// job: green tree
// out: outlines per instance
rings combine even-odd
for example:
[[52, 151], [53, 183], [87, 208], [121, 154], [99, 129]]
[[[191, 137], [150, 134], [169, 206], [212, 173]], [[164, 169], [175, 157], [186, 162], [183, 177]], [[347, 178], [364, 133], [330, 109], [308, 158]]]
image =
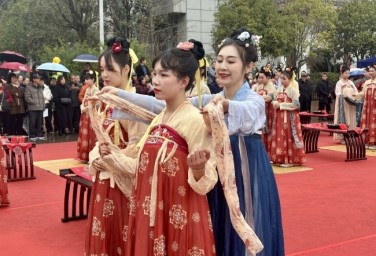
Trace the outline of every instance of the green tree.
[[337, 48], [337, 56], [343, 58], [343, 64], [351, 64], [352, 58], [350, 57], [355, 57], [357, 61], [370, 56], [374, 56], [376, 53], [376, 2], [372, 0], [355, 0], [343, 5], [338, 11], [338, 19], [336, 23], [336, 34], [335, 41]]
[[1, 13], [0, 20], [0, 50], [13, 50], [21, 53], [30, 58], [34, 58], [36, 51], [42, 47], [42, 45], [55, 42], [60, 35], [50, 36], [55, 34], [55, 30], [44, 22], [43, 21], [46, 17], [47, 12], [43, 12], [40, 7], [30, 0], [19, 0], [9, 5], [7, 11]]
[[263, 37], [260, 44], [262, 51], [262, 55], [275, 56], [283, 54], [284, 41], [285, 43], [283, 25], [279, 20], [278, 6], [275, 0], [255, 0], [251, 1], [233, 0], [221, 1], [218, 10], [215, 15], [215, 25], [212, 32], [213, 38], [213, 46], [216, 50], [218, 44], [233, 31], [244, 26], [254, 33]]
[[333, 5], [323, 0], [290, 0], [281, 8], [281, 18], [287, 38], [284, 49], [288, 64], [298, 67], [298, 69], [307, 62], [311, 50], [319, 48], [324, 49], [329, 47], [327, 42], [332, 33], [335, 28], [334, 25], [336, 13]]

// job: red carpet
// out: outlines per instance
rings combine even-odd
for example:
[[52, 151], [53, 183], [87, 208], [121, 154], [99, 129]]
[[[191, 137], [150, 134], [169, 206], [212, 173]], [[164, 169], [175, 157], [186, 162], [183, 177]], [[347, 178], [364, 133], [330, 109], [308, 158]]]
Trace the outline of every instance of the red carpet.
[[[376, 247], [376, 223], [374, 219], [376, 211], [376, 157], [369, 157], [366, 161], [345, 162], [345, 153], [321, 149], [319, 153], [308, 154], [308, 166], [314, 169], [311, 171], [285, 174], [276, 176], [281, 199], [284, 228], [286, 255], [291, 256], [305, 255], [312, 256], [340, 256], [344, 255], [361, 256], [375, 255]], [[72, 256], [83, 254], [86, 220], [62, 224], [60, 220], [63, 212], [63, 197], [65, 180], [57, 176], [36, 168], [36, 180], [15, 182], [9, 183], [11, 207], [0, 209], [0, 252], [0, 256], [29, 255], [36, 255], [47, 256], [51, 255]], [[34, 152], [34, 161], [50, 160], [75, 157], [76, 142], [65, 142], [61, 143], [38, 145]], [[333, 140], [326, 134], [322, 134], [319, 140], [319, 146], [333, 145]]]

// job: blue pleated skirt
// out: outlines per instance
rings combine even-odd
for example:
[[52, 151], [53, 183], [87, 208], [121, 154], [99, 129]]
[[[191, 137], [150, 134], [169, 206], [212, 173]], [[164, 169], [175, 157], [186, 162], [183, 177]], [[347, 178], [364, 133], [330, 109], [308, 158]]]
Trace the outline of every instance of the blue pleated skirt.
[[[260, 136], [256, 134], [252, 135], [244, 136], [246, 152], [246, 156], [241, 156], [239, 146], [239, 135], [234, 135], [230, 136], [231, 143], [234, 160], [237, 186], [241, 210], [245, 215], [245, 193], [249, 193], [249, 191], [244, 191], [244, 182], [241, 167], [242, 159], [246, 157], [248, 158], [250, 177], [250, 183], [253, 208], [254, 228], [255, 232], [262, 242], [265, 249], [256, 255], [269, 256], [284, 256], [284, 244], [280, 202], [276, 183], [273, 171], [263, 143]], [[229, 212], [221, 184], [220, 181], [208, 195], [208, 199], [212, 218], [216, 247], [217, 256], [241, 256], [246, 255], [246, 250], [243, 242], [232, 227]]]

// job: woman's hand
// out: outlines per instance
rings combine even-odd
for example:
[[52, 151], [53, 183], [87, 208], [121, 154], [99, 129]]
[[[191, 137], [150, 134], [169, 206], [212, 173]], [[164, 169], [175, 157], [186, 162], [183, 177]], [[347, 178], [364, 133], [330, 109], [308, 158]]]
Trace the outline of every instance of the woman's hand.
[[103, 157], [107, 155], [111, 154], [111, 151], [109, 147], [109, 143], [105, 142], [101, 143], [99, 145], [99, 153], [101, 157]]
[[276, 101], [277, 102], [273, 102], [273, 104], [272, 102], [274, 109], [279, 109], [280, 107], [280, 103]]
[[196, 180], [199, 180], [205, 173], [205, 166], [210, 157], [210, 153], [208, 150], [204, 149], [197, 149], [199, 150], [192, 151], [187, 157], [187, 165], [193, 170], [193, 174]]
[[221, 103], [223, 107], [223, 110], [224, 114], [227, 114], [229, 106], [229, 100], [225, 99], [222, 95], [218, 94], [216, 94], [212, 100], [212, 101], [214, 104]]
[[118, 93], [121, 89], [111, 86], [106, 86], [104, 87], [103, 87], [101, 91], [97, 92], [96, 95], [100, 95], [105, 93], [114, 94], [112, 95], [117, 95]]
[[106, 171], [103, 163], [101, 159], [99, 158], [95, 159], [92, 163], [92, 166], [95, 170], [100, 172], [105, 171]]

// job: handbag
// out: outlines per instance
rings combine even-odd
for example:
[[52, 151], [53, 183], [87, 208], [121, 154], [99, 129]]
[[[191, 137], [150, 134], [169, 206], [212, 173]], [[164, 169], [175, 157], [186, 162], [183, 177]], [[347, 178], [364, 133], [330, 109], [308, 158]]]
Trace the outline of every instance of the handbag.
[[1, 104], [1, 109], [0, 111], [3, 112], [9, 112], [11, 108], [11, 107], [7, 99], [5, 99], [5, 95], [6, 93], [5, 90], [2, 94], [1, 101], [0, 106]]
[[71, 98], [60, 98], [61, 105], [62, 104], [64, 105], [71, 104], [72, 100], [71, 102]]

